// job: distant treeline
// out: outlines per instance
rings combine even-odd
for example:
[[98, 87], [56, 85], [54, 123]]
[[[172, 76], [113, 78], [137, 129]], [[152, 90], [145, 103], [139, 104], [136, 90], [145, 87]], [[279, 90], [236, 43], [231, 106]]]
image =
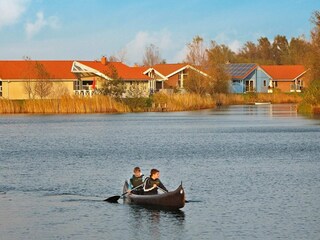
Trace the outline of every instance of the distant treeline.
[[307, 40], [305, 36], [299, 36], [289, 39], [285, 36], [280, 34], [276, 36], [271, 40], [263, 36], [258, 39], [256, 43], [248, 40], [240, 49], [237, 53], [233, 52], [226, 44], [218, 44], [214, 41], [211, 41], [209, 46], [204, 45], [204, 39], [200, 36], [194, 37], [191, 43], [187, 44], [188, 48], [188, 52], [186, 58], [186, 62], [200, 66], [209, 66], [213, 63], [255, 63], [263, 65], [284, 65], [301, 64], [306, 66], [310, 70], [310, 77], [312, 80], [316, 79], [320, 79], [320, 11], [315, 11], [311, 17], [311, 21], [314, 26], [310, 33], [310, 40]]

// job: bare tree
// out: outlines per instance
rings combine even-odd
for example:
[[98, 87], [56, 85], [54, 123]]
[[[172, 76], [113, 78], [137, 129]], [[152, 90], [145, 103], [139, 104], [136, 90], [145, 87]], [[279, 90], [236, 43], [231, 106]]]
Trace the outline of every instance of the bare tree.
[[26, 61], [27, 65], [26, 71], [24, 72], [26, 81], [25, 81], [23, 85], [24, 89], [24, 91], [28, 96], [29, 99], [33, 99], [35, 97], [35, 93], [34, 88], [35, 86], [33, 78], [32, 80], [32, 75], [34, 71], [34, 66], [32, 62], [31, 63], [31, 58], [28, 56], [23, 56], [23, 59]]
[[111, 62], [119, 62], [119, 60], [117, 56], [113, 55], [112, 55], [108, 57], [108, 61]]
[[206, 95], [204, 94], [208, 93], [209, 85], [209, 81], [208, 77], [204, 76], [193, 70], [189, 70], [188, 73], [188, 75], [185, 81], [184, 82], [184, 87], [187, 91], [191, 93], [195, 93], [201, 95]]
[[61, 82], [58, 83], [57, 82], [50, 93], [50, 98], [57, 99], [61, 98], [63, 96], [69, 96], [70, 94], [70, 93], [66, 85], [65, 85]]
[[213, 95], [217, 93], [227, 93], [229, 89], [229, 85], [230, 77], [225, 70], [225, 64], [233, 59], [236, 55], [225, 45], [218, 45], [215, 41], [211, 41], [210, 49], [205, 49], [203, 45], [203, 39], [198, 36], [194, 38], [192, 43], [188, 44], [189, 50], [187, 57], [188, 62], [196, 66], [209, 75], [205, 76], [196, 71], [189, 71], [187, 79], [185, 83], [185, 87], [187, 91], [196, 93], [202, 95], [209, 94]]
[[51, 92], [53, 87], [53, 83], [48, 79], [50, 79], [50, 75], [46, 69], [45, 69], [44, 65], [38, 62], [36, 62], [35, 65], [35, 70], [37, 74], [37, 79], [35, 83], [34, 90], [36, 95], [40, 97], [40, 99], [46, 98]]
[[154, 45], [155, 44], [151, 44], [148, 46], [146, 46], [144, 55], [143, 60], [143, 65], [146, 66], [152, 66], [161, 63], [165, 62], [166, 61], [162, 59], [160, 55], [159, 48]]
[[207, 56], [206, 47], [204, 46], [204, 42], [203, 38], [199, 36], [195, 36], [192, 41], [192, 42], [187, 44], [188, 50], [188, 52], [186, 58], [186, 62], [195, 66], [200, 66], [204, 67], [207, 63]]
[[35, 94], [34, 93], [34, 84], [31, 79], [26, 79], [26, 81], [25, 81], [23, 86], [24, 88], [25, 93], [28, 95], [28, 99], [30, 99], [34, 98]]
[[[195, 36], [192, 41], [192, 42], [187, 44], [188, 51], [185, 60], [187, 63], [197, 67], [202, 69], [200, 70], [204, 70], [207, 66], [207, 50], [204, 45], [204, 42], [203, 38], [199, 36]], [[203, 95], [207, 94], [209, 87], [209, 81], [208, 77], [204, 76], [198, 72], [191, 69], [189, 69], [187, 78], [184, 83], [184, 88], [189, 92], [198, 94]]]
[[229, 91], [229, 85], [231, 78], [225, 69], [226, 63], [228, 63], [233, 56], [235, 54], [225, 45], [218, 45], [215, 41], [211, 41], [211, 45], [209, 49], [207, 50], [208, 56], [208, 73], [210, 76], [209, 81], [209, 88], [208, 90], [210, 94], [223, 93], [228, 93]]
[[113, 55], [109, 56], [109, 59], [108, 57], [109, 62], [125, 62], [126, 58], [126, 56], [127, 52], [125, 48], [121, 50], [120, 51]]

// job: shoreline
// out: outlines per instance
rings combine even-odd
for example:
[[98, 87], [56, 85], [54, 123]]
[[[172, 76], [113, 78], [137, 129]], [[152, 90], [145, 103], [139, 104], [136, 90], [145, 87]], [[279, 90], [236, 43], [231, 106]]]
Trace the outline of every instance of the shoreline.
[[40, 99], [12, 100], [0, 99], [0, 114], [92, 114], [96, 113], [111, 114], [147, 112], [166, 112], [195, 111], [205, 109], [214, 109], [221, 106], [238, 105], [253, 105], [258, 104], [262, 105], [269, 104], [289, 104], [287, 103], [297, 104], [297, 112], [304, 114], [320, 114], [320, 106], [314, 106], [302, 104], [303, 98], [301, 94], [293, 93], [261, 94], [252, 93], [244, 94], [221, 94], [213, 96], [202, 96], [194, 94], [175, 94], [169, 95], [158, 93], [149, 98], [141, 98], [117, 100], [107, 96], [96, 96], [92, 98], [83, 98], [66, 96], [59, 99]]

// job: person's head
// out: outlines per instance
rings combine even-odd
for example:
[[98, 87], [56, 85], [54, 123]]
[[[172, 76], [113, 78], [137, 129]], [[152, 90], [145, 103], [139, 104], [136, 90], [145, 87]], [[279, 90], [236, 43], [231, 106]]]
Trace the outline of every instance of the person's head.
[[153, 179], [156, 179], [160, 177], [160, 173], [159, 170], [155, 169], [151, 169], [150, 173], [150, 177]]
[[140, 177], [141, 175], [141, 171], [139, 167], [135, 167], [133, 171], [133, 172], [136, 177]]

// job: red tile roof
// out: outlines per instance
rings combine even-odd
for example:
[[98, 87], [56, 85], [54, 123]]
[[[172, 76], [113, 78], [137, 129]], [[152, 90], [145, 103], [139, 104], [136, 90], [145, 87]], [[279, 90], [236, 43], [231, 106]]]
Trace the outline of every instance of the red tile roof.
[[106, 66], [99, 61], [77, 61], [80, 63], [87, 66], [99, 71], [100, 72], [108, 76], [108, 77], [112, 77], [112, 68], [114, 68], [117, 72], [118, 76], [124, 80], [150, 80], [149, 76], [144, 75], [142, 69], [141, 69], [137, 67], [130, 67], [120, 62], [107, 62]]
[[144, 72], [150, 68], [151, 67], [143, 66], [133, 66], [132, 68], [136, 69], [140, 69], [138, 70], [143, 73]]
[[0, 61], [0, 78], [5, 79], [13, 79], [11, 80], [20, 79], [40, 79], [38, 72], [36, 68], [36, 63], [39, 63], [43, 65], [45, 69], [49, 74], [49, 79], [76, 79], [76, 77], [71, 71], [73, 61], [53, 61], [47, 60], [49, 61], [19, 60], [15, 60], [9, 61]]
[[304, 66], [302, 65], [261, 65], [260, 67], [269, 75], [274, 79], [281, 80], [292, 80], [303, 74], [306, 70]]
[[183, 63], [178, 63], [176, 64], [157, 64], [153, 66], [154, 69], [160, 73], [165, 76], [167, 76], [186, 66], [189, 64]]
[[[36, 68], [36, 64], [39, 63], [43, 65], [45, 69], [49, 74], [49, 79], [70, 79], [74, 80], [77, 79], [76, 75], [71, 72], [73, 61], [45, 60], [41, 60], [37, 61], [33, 60], [10, 60], [6, 61], [0, 61], [0, 79], [9, 79], [13, 80], [24, 79], [40, 79], [38, 72]], [[108, 76], [112, 76], [112, 68], [115, 68], [119, 76], [124, 80], [149, 80], [150, 78], [142, 73], [146, 70], [138, 67], [130, 67], [120, 62], [109, 62], [105, 65], [98, 61], [77, 61], [100, 72]]]

